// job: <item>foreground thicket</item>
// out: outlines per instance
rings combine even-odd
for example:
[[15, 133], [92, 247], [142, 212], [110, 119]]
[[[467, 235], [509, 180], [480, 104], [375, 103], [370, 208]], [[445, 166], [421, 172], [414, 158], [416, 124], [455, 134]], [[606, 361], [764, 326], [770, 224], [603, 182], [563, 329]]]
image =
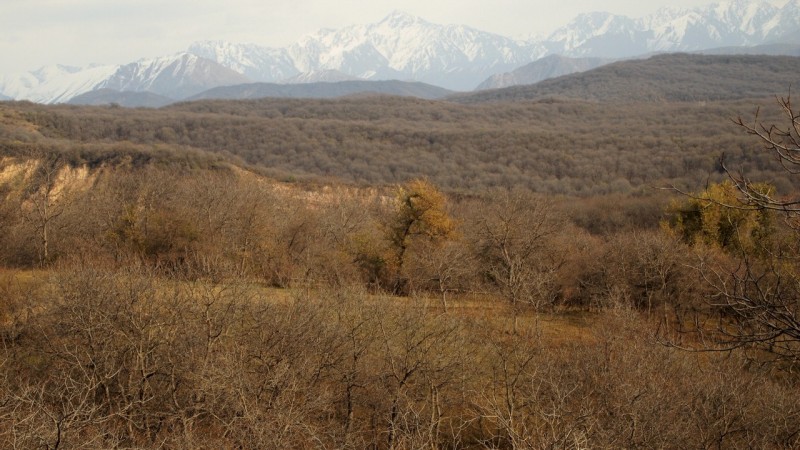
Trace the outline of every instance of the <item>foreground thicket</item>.
[[31, 277], [5, 272], [1, 284], [4, 297], [25, 305], [13, 328], [4, 320], [0, 358], [0, 438], [6, 448], [384, 448], [629, 448], [633, 447], [752, 448], [796, 448], [800, 443], [800, 404], [791, 381], [772, 376], [734, 354], [720, 357], [683, 352], [653, 343], [650, 324], [631, 308], [621, 307], [592, 315], [524, 316], [515, 335], [490, 303], [463, 303], [448, 313], [420, 298], [403, 299], [369, 295], [361, 289], [343, 288], [287, 293], [233, 280], [221, 285], [165, 279], [142, 267], [111, 271], [85, 265]]
[[692, 246], [658, 228], [662, 200], [618, 197], [564, 202], [523, 191], [498, 190], [467, 197], [447, 197], [428, 181], [416, 180], [396, 188], [352, 189], [343, 186], [303, 190], [276, 183], [233, 168], [214, 170], [141, 168], [75, 168], [58, 157], [6, 161], [0, 257], [7, 269], [0, 278], [0, 339], [0, 439], [12, 448], [444, 448], [795, 447], [800, 444], [800, 405], [793, 365], [765, 365], [767, 353], [690, 354], [676, 348], [701, 343], [690, 334], [656, 334], [658, 324], [679, 325], [692, 314], [709, 314], [705, 300], [715, 292], [692, 266], [713, 260], [719, 268], [734, 267], [738, 259], [723, 247]]
[[[113, 269], [139, 263], [168, 276], [216, 282], [242, 277], [277, 287], [313, 287], [357, 284], [373, 290], [399, 294], [424, 292], [439, 298], [444, 307], [452, 294], [482, 292], [502, 297], [516, 311], [531, 307], [542, 310], [558, 307], [603, 307], [610, 291], [636, 306], [658, 307], [666, 302], [691, 301], [686, 286], [694, 273], [686, 267], [691, 254], [675, 239], [658, 231], [662, 200], [617, 197], [582, 201], [549, 199], [523, 190], [491, 190], [468, 197], [447, 199], [430, 181], [417, 180], [396, 188], [353, 189], [342, 186], [304, 190], [282, 185], [239, 170], [164, 170], [154, 167], [126, 170], [73, 168], [58, 159], [6, 160], [5, 172], [7, 196], [0, 209], [0, 262], [8, 267], [45, 268], [87, 260]], [[606, 202], [614, 203], [617, 216], [605, 214]]]

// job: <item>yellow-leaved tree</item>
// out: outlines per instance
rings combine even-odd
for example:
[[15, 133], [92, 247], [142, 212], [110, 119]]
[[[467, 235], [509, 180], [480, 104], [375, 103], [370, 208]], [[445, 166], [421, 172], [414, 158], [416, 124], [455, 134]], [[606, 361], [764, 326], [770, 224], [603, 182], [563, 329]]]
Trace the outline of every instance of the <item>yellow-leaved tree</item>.
[[392, 288], [396, 292], [405, 293], [408, 281], [405, 277], [403, 269], [407, 258], [408, 251], [416, 242], [421, 240], [427, 243], [440, 244], [455, 236], [456, 223], [447, 211], [445, 196], [430, 182], [424, 179], [417, 179], [407, 182], [396, 190], [392, 212], [386, 225], [386, 230], [393, 261], [395, 277]]
[[[706, 190], [683, 201], [674, 201], [669, 207], [670, 222], [664, 222], [664, 227], [690, 245], [701, 243], [733, 253], [745, 252], [752, 253], [760, 253], [768, 247], [770, 239], [774, 236], [774, 212], [767, 209], [751, 207], [740, 203], [740, 192], [732, 181], [726, 180], [718, 184], [711, 184]], [[764, 195], [774, 195], [774, 188], [766, 183], [754, 184], [751, 187]]]

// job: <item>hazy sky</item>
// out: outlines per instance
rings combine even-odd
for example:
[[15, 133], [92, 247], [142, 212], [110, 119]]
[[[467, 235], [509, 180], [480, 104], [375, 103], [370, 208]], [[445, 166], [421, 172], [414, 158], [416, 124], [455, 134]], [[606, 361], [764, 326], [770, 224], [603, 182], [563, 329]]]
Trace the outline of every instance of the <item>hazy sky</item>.
[[[141, 58], [172, 54], [186, 49], [191, 42], [199, 40], [223, 40], [254, 43], [276, 47], [289, 45], [303, 35], [321, 28], [337, 28], [348, 25], [377, 22], [393, 10], [403, 10], [435, 23], [468, 25], [480, 29], [514, 37], [532, 34], [546, 34], [565, 24], [580, 12], [605, 11], [639, 18], [664, 6], [692, 7], [707, 4], [713, 0], [607, 0], [602, 2], [586, 0], [409, 0], [402, 2], [383, 0], [120, 0], [0, 0], [0, 74], [34, 69], [49, 64], [77, 65], [129, 63]], [[773, 0], [778, 5], [785, 1]]]

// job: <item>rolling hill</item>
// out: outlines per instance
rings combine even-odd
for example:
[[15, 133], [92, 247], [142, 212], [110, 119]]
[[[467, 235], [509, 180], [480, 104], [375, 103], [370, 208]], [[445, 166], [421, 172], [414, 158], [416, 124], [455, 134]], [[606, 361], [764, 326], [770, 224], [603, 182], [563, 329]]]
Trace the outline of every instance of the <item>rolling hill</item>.
[[208, 99], [231, 99], [288, 98], [334, 98], [355, 95], [373, 94], [382, 95], [407, 96], [429, 99], [437, 99], [452, 94], [450, 90], [419, 82], [351, 80], [335, 82], [321, 82], [294, 84], [255, 83], [214, 88], [189, 98], [190, 101]]
[[450, 97], [454, 101], [465, 103], [516, 101], [527, 101], [549, 98], [572, 99], [603, 102], [613, 101], [632, 102], [699, 101], [734, 100], [787, 94], [790, 87], [800, 85], [800, 58], [784, 56], [744, 55], [711, 55], [669, 54], [656, 56], [643, 60], [631, 60], [614, 63], [589, 71], [543, 81], [534, 85], [519, 86]]
[[150, 92], [121, 91], [105, 88], [88, 92], [77, 96], [71, 99], [67, 104], [80, 105], [117, 105], [125, 107], [139, 107], [158, 108], [174, 102], [173, 99]]

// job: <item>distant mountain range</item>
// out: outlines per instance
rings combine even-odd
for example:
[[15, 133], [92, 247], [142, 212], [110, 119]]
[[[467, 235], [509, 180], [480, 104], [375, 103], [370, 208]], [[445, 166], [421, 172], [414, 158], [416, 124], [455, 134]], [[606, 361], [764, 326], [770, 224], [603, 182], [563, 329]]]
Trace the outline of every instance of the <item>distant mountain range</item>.
[[147, 92], [174, 99], [181, 99], [221, 85], [240, 84], [250, 82], [248, 78], [228, 68], [209, 60], [190, 53], [182, 53], [172, 56], [140, 61], [120, 66], [98, 66], [85, 69], [63, 66], [51, 66], [34, 72], [0, 77], [0, 92], [14, 99], [27, 100], [42, 103], [65, 103], [79, 95], [96, 90], [107, 89], [118, 91]]
[[[303, 37], [287, 48], [270, 48], [257, 45], [210, 41], [194, 43], [184, 53], [117, 66], [96, 66], [85, 68], [53, 66], [26, 73], [0, 75], [0, 96], [46, 103], [66, 102], [78, 95], [99, 89], [141, 92], [146, 91], [176, 100], [186, 99], [212, 88], [258, 82], [294, 84], [325, 81], [382, 80], [418, 81], [460, 91], [535, 82], [544, 78], [591, 68], [599, 60], [583, 58], [621, 59], [659, 52], [692, 52], [717, 48], [736, 48], [775, 44], [800, 44], [800, 0], [792, 0], [780, 8], [761, 0], [728, 0], [693, 9], [664, 8], [651, 15], [637, 19], [601, 12], [582, 14], [543, 40], [521, 41], [461, 25], [438, 25], [402, 12], [394, 12], [377, 23], [351, 26], [336, 30], [322, 30]], [[577, 60], [539, 60], [549, 55], [560, 55]], [[777, 45], [772, 50], [794, 52], [793, 47]], [[520, 67], [539, 61], [525, 69]]]

